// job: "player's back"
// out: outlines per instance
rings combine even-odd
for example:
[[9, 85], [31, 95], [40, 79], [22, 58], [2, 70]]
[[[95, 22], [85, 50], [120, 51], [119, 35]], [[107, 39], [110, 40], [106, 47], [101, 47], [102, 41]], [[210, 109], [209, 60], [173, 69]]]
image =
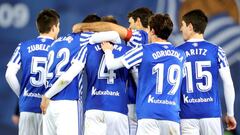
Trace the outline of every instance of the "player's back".
[[170, 43], [153, 43], [151, 44], [143, 45], [143, 53], [142, 62], [139, 67], [139, 76], [137, 96], [137, 115], [138, 119], [148, 118], [147, 119], [167, 120], [179, 122], [180, 100], [180, 87], [183, 75], [182, 71], [185, 58], [183, 51], [177, 49]]
[[[71, 33], [66, 36], [60, 37], [53, 43], [49, 51], [48, 71], [47, 79], [48, 79], [48, 89], [52, 86], [55, 81], [65, 72], [70, 68], [72, 60], [73, 60], [80, 49], [85, 45], [82, 37], [80, 33]], [[53, 100], [78, 100], [80, 96], [81, 92], [80, 90], [79, 92], [79, 86], [78, 86], [81, 74], [80, 74], [74, 78], [71, 83], [67, 86], [60, 92], [51, 98]]]
[[221, 48], [215, 45], [203, 40], [198, 41], [192, 40], [193, 41], [188, 41], [177, 48], [184, 50], [186, 57], [186, 77], [183, 79], [181, 101], [181, 112], [180, 114], [181, 118], [202, 118], [217, 117], [221, 116], [221, 110], [219, 97], [218, 92], [218, 70], [220, 66], [224, 66], [227, 64], [224, 53]]
[[15, 53], [9, 63], [14, 63], [19, 64], [21, 65], [22, 73], [22, 77], [20, 89], [19, 104], [20, 108], [20, 112], [24, 111], [25, 112], [34, 112], [39, 113], [41, 112], [40, 107], [41, 97], [44, 92], [45, 88], [44, 83], [45, 85], [45, 76], [46, 72], [45, 72], [47, 61], [48, 51], [50, 46], [54, 40], [49, 38], [41, 37], [40, 37], [24, 42], [20, 43], [18, 47], [15, 51]]
[[[86, 64], [86, 70], [88, 83], [86, 103], [86, 110], [95, 109], [107, 111], [113, 111], [125, 114], [127, 114], [127, 100], [126, 85], [126, 81], [128, 77], [128, 70], [124, 68], [123, 68], [116, 70], [107, 70], [107, 68], [105, 64], [105, 57], [104, 53], [101, 49], [101, 48], [100, 44], [96, 44], [94, 45], [88, 45], [87, 57]], [[123, 44], [118, 44], [117, 46], [115, 43], [113, 53], [115, 57], [115, 58], [119, 57], [131, 48]]]

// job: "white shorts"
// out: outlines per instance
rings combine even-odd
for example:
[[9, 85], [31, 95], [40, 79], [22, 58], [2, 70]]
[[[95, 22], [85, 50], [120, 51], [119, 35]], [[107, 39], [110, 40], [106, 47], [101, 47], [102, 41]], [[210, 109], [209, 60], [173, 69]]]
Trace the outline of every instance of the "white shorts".
[[130, 131], [130, 135], [136, 135], [137, 126], [136, 111], [136, 104], [128, 104], [128, 113], [129, 121]]
[[59, 100], [57, 101], [50, 101], [50, 102], [45, 115], [43, 115], [43, 135], [81, 135], [83, 131], [82, 129], [83, 125], [81, 124], [82, 122], [82, 103], [79, 101], [63, 100]]
[[146, 119], [139, 119], [138, 122], [137, 135], [180, 135], [180, 124], [176, 122], [165, 120]]
[[85, 120], [84, 131], [84, 135], [129, 135], [129, 131], [128, 118], [126, 115], [116, 112], [109, 111], [95, 110], [89, 110], [85, 112]]
[[180, 122], [182, 135], [215, 135], [223, 135], [222, 125], [221, 123], [221, 119], [219, 118], [205, 118], [201, 119], [181, 119]]
[[26, 112], [22, 112], [20, 113], [19, 128], [19, 135], [40, 135], [44, 134], [42, 132], [42, 114], [38, 113]]

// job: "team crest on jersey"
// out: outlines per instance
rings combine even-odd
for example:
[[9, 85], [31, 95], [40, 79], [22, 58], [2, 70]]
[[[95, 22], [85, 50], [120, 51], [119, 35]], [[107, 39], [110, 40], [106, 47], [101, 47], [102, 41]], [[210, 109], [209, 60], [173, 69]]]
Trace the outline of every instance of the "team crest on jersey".
[[46, 39], [42, 38], [44, 39], [41, 39], [41, 42], [46, 42]]
[[167, 49], [170, 48], [166, 45], [164, 45], [163, 48]]
[[198, 47], [198, 43], [194, 43], [192, 44], [194, 47]]

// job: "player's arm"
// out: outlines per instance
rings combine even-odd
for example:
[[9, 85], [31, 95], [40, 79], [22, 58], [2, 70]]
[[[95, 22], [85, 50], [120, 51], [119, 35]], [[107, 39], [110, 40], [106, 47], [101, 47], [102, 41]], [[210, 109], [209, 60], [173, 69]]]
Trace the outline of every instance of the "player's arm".
[[58, 93], [62, 91], [65, 87], [69, 85], [74, 78], [82, 71], [85, 65], [86, 59], [86, 57], [87, 47], [85, 46], [81, 48], [79, 52], [74, 58], [72, 62], [72, 64], [68, 70], [60, 76], [57, 80], [52, 86], [44, 95], [42, 98], [41, 104], [40, 107], [43, 113], [44, 114], [45, 114], [49, 103], [50, 99], [51, 98]]
[[12, 57], [7, 65], [7, 69], [5, 75], [6, 80], [9, 85], [11, 88], [19, 98], [20, 90], [20, 84], [17, 78], [17, 72], [19, 71], [21, 63], [21, 57], [20, 50], [21, 44], [19, 44], [17, 48], [15, 50], [12, 56]]
[[226, 56], [224, 52], [220, 47], [219, 49], [218, 55], [219, 67], [219, 73], [221, 78], [223, 82], [224, 95], [226, 104], [227, 112], [227, 117], [226, 115], [225, 120], [227, 124], [227, 128], [228, 130], [232, 130], [236, 128], [236, 121], [234, 117], [234, 106], [235, 96], [235, 92], [232, 79]]
[[113, 48], [111, 44], [107, 42], [105, 42], [100, 45], [105, 53], [105, 59], [106, 65], [108, 69], [109, 70], [113, 70], [118, 69], [122, 67], [127, 67], [125, 68], [129, 69], [134, 66], [141, 63], [142, 61], [143, 52], [142, 51], [142, 47], [140, 47], [134, 48], [125, 53], [126, 54], [118, 58], [114, 58], [114, 56], [112, 52]]
[[89, 43], [93, 44], [95, 43], [99, 43], [108, 41], [113, 43], [120, 44], [121, 42], [121, 40], [119, 34], [115, 31], [108, 31], [104, 32], [99, 32], [95, 33], [90, 37], [89, 42]]
[[5, 76], [7, 82], [11, 88], [15, 93], [19, 98], [20, 90], [20, 84], [17, 78], [17, 72], [19, 71], [19, 67], [17, 66], [12, 65], [8, 65], [8, 67], [6, 71]]
[[95, 22], [93, 23], [79, 23], [74, 25], [72, 29], [73, 29], [73, 32], [78, 33], [76, 32], [87, 31], [94, 31], [98, 32], [105, 31], [114, 31], [118, 32], [122, 40], [123, 39], [127, 41], [131, 38], [132, 30], [128, 30], [128, 29], [124, 27], [113, 23], [107, 22]]
[[113, 46], [108, 42], [103, 42], [101, 45], [101, 47], [105, 54], [105, 62], [108, 70], [114, 70], [124, 67], [124, 66], [121, 60], [123, 58], [121, 57], [115, 59], [113, 53], [112, 54]]
[[138, 85], [138, 68], [135, 66], [134, 65], [130, 72], [133, 78], [136, 85], [137, 87]]

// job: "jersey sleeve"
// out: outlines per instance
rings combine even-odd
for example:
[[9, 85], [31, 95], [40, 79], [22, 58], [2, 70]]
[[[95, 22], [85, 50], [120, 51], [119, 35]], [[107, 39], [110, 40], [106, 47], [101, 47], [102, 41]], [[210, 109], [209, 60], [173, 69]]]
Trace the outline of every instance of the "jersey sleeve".
[[73, 58], [71, 62], [71, 64], [75, 63], [79, 63], [83, 66], [84, 66], [86, 62], [87, 50], [87, 45], [83, 46], [82, 46], [79, 51]]
[[218, 68], [220, 69], [226, 67], [228, 67], [229, 66], [225, 52], [221, 47], [218, 47]]
[[13, 66], [19, 69], [20, 69], [21, 63], [21, 54], [20, 50], [21, 48], [21, 44], [19, 44], [17, 48], [15, 50], [10, 60], [7, 65], [9, 68], [9, 66]]
[[122, 62], [125, 67], [129, 69], [130, 68], [141, 63], [142, 62], [143, 52], [143, 47], [141, 46], [134, 48], [130, 50], [124, 55], [123, 54]]
[[103, 42], [108, 41], [118, 44], [122, 43], [121, 42], [121, 40], [119, 34], [115, 31], [107, 31], [105, 32], [99, 32], [95, 33], [90, 37], [89, 42], [90, 44], [99, 43]]
[[88, 44], [90, 39], [94, 33], [92, 32], [83, 32], [82, 34], [81, 32], [79, 39], [80, 37], [79, 41], [80, 39], [81, 45], [87, 45]]
[[132, 35], [130, 39], [127, 43], [127, 45], [133, 48], [136, 47], [140, 46], [144, 44], [147, 44], [148, 42], [148, 35], [145, 31], [141, 30], [132, 30]]

